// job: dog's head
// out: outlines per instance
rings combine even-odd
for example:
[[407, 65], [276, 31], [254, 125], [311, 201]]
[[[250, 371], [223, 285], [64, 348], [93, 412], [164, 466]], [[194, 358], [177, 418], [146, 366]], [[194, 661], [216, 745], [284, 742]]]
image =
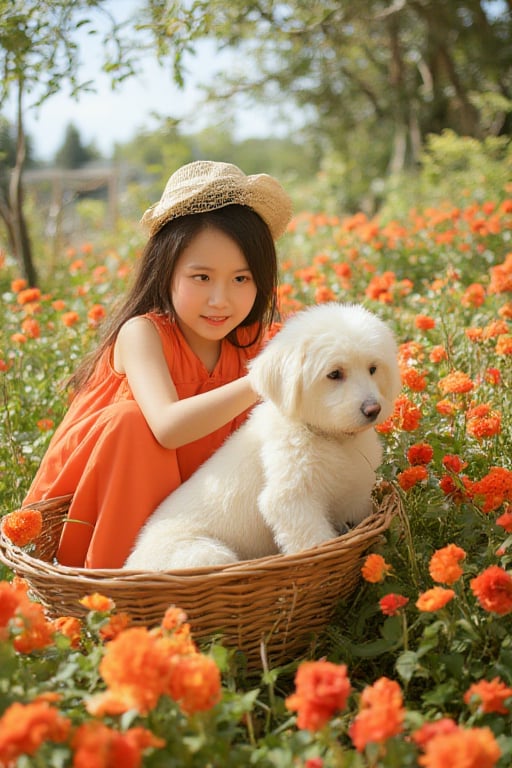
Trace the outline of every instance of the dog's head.
[[375, 315], [361, 306], [327, 303], [308, 308], [291, 317], [280, 331], [251, 363], [249, 372], [251, 384], [263, 399], [271, 400], [288, 417], [329, 433], [354, 433], [380, 423], [389, 417], [401, 386], [396, 344], [390, 328]]

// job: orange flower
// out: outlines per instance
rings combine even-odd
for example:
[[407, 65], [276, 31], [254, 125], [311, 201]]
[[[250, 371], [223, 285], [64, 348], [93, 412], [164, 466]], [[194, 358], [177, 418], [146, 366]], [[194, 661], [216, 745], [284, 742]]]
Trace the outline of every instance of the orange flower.
[[67, 327], [71, 327], [76, 324], [79, 320], [79, 316], [77, 312], [73, 311], [69, 311], [62, 314], [61, 319], [63, 324]]
[[410, 366], [401, 369], [401, 379], [404, 385], [408, 387], [411, 391], [420, 392], [425, 390], [427, 386], [427, 381], [425, 374], [421, 373], [416, 369]]
[[42, 432], [45, 432], [51, 430], [54, 426], [54, 421], [48, 418], [43, 418], [39, 420], [38, 420], [36, 425], [38, 429]]
[[362, 567], [361, 572], [365, 581], [372, 583], [377, 583], [384, 580], [384, 579], [392, 569], [392, 566], [388, 564], [382, 556], [378, 554], [373, 553], [368, 555]]
[[18, 279], [14, 279], [11, 283], [11, 289], [13, 293], [18, 293], [25, 288], [26, 288], [27, 284], [27, 280], [23, 278], [16, 278]]
[[94, 304], [88, 311], [87, 315], [90, 324], [94, 327], [98, 325], [106, 316], [106, 310], [102, 305], [98, 304]]
[[115, 638], [131, 624], [131, 616], [125, 612], [121, 612], [112, 615], [104, 625], [103, 623], [99, 630], [99, 635], [104, 642], [109, 642]]
[[401, 488], [405, 491], [409, 490], [419, 483], [427, 479], [428, 477], [428, 472], [425, 466], [421, 465], [417, 465], [406, 469], [397, 475], [397, 480]]
[[407, 459], [411, 465], [426, 465], [432, 461], [434, 454], [432, 446], [427, 443], [418, 443], [411, 446], [408, 450], [407, 455]]
[[417, 761], [422, 768], [461, 768], [494, 768], [501, 755], [499, 746], [490, 728], [475, 728], [466, 730], [460, 729], [453, 732], [433, 738], [427, 743], [424, 754]]
[[424, 330], [429, 330], [434, 328], [436, 324], [434, 319], [426, 315], [418, 314], [415, 318], [415, 325], [417, 329]]
[[89, 595], [88, 595], [79, 600], [80, 603], [90, 611], [109, 612], [115, 608], [115, 604], [113, 600], [98, 593], [94, 593]]
[[475, 502], [482, 505], [482, 512], [488, 513], [497, 509], [506, 501], [512, 501], [512, 471], [506, 469], [501, 467], [492, 467], [490, 471], [480, 480], [471, 484], [471, 494]]
[[442, 361], [447, 359], [448, 357], [445, 347], [442, 345], [437, 345], [432, 347], [429, 355], [429, 360], [433, 363], [438, 363]]
[[11, 540], [14, 545], [21, 547], [25, 546], [31, 542], [39, 536], [42, 530], [42, 516], [39, 510], [27, 508], [28, 509], [19, 509], [5, 515], [2, 519], [2, 532]]
[[496, 521], [497, 524], [504, 528], [507, 533], [512, 533], [512, 510], [508, 506], [504, 513], [497, 518]]
[[499, 336], [497, 340], [495, 349], [497, 354], [502, 355], [508, 355], [512, 354], [512, 334], [504, 334]]
[[512, 698], [512, 688], [506, 686], [499, 677], [496, 677], [490, 681], [482, 680], [470, 686], [464, 696], [464, 702], [469, 706], [473, 706], [479, 709], [484, 713], [494, 713], [507, 715], [511, 708], [512, 703], [505, 707], [505, 702]]
[[63, 635], [69, 639], [71, 648], [77, 648], [80, 646], [81, 638], [81, 622], [77, 617], [64, 616], [63, 617], [59, 617], [53, 621], [53, 626], [55, 631]]
[[455, 592], [451, 589], [447, 589], [436, 586], [426, 591], [420, 595], [416, 603], [416, 607], [421, 611], [426, 612], [434, 612], [442, 608], [454, 598]]
[[389, 593], [380, 599], [379, 604], [382, 613], [387, 616], [394, 616], [398, 614], [401, 608], [408, 604], [409, 599], [399, 594]]
[[440, 380], [438, 386], [443, 394], [462, 394], [470, 392], [473, 389], [474, 385], [470, 377], [466, 373], [459, 371], [453, 371], [445, 377]]
[[383, 676], [372, 685], [363, 690], [360, 701], [360, 711], [350, 726], [349, 735], [358, 751], [362, 752], [369, 743], [383, 743], [390, 738], [402, 732], [405, 713], [402, 694], [399, 684]]
[[106, 713], [118, 714], [132, 708], [137, 710], [142, 714], [146, 714], [155, 707], [160, 697], [168, 689], [172, 656], [145, 627], [132, 627], [123, 631], [106, 646], [106, 652], [100, 663], [99, 670], [107, 686], [107, 691], [90, 699], [87, 704], [87, 708], [90, 713], [98, 715]]
[[463, 570], [458, 563], [465, 558], [466, 554], [463, 549], [453, 544], [450, 544], [445, 547], [434, 552], [430, 560], [429, 568], [429, 572], [433, 580], [450, 585], [456, 582], [463, 575]]
[[298, 712], [297, 724], [300, 729], [304, 729], [314, 732], [319, 730], [333, 717], [336, 712], [345, 709], [351, 690], [351, 686], [347, 673], [347, 665], [339, 665], [325, 661], [308, 661], [300, 664], [295, 677], [295, 692], [285, 700], [286, 709]]
[[29, 303], [38, 302], [41, 298], [41, 292], [39, 288], [26, 288], [18, 292], [17, 299], [18, 304], [23, 305]]
[[472, 579], [470, 583], [471, 589], [481, 605], [485, 610], [501, 615], [509, 614], [512, 610], [512, 577], [503, 569], [495, 564], [486, 569], [478, 576]]
[[8, 707], [0, 719], [0, 765], [5, 766], [14, 765], [20, 755], [34, 755], [45, 740], [61, 743], [67, 740], [71, 725], [70, 721], [66, 718], [56, 709], [43, 702], [35, 702], [24, 704], [16, 702]]
[[38, 321], [31, 317], [26, 317], [21, 324], [21, 329], [24, 334], [28, 337], [34, 339], [40, 338], [41, 334], [41, 329]]
[[466, 289], [461, 298], [461, 304], [465, 307], [480, 307], [484, 303], [486, 295], [484, 287], [479, 283], [471, 283]]
[[451, 718], [440, 718], [439, 720], [432, 722], [428, 722], [412, 733], [412, 739], [417, 746], [424, 750], [427, 743], [433, 738], [437, 736], [444, 735], [458, 731], [459, 731], [459, 727]]
[[501, 414], [497, 412], [491, 412], [487, 417], [475, 417], [467, 419], [466, 428], [467, 434], [480, 440], [500, 434], [501, 430]]
[[120, 732], [110, 728], [100, 721], [90, 721], [79, 726], [74, 733], [71, 745], [74, 753], [73, 758], [73, 768], [140, 768], [142, 761], [142, 752], [147, 748], [161, 748], [165, 746], [165, 740], [157, 737], [149, 731], [141, 727], [136, 727]]
[[501, 383], [501, 373], [499, 369], [492, 367], [490, 367], [485, 370], [485, 381], [490, 384], [497, 386]]
[[53, 644], [55, 629], [52, 621], [48, 620], [45, 615], [43, 605], [30, 601], [26, 594], [20, 593], [20, 600], [17, 613], [13, 623], [16, 629], [16, 633], [13, 639], [13, 646], [17, 652], [27, 654], [31, 653], [35, 650], [45, 648]]
[[174, 656], [172, 666], [172, 672], [166, 692], [178, 703], [182, 711], [187, 714], [209, 710], [219, 702], [221, 697], [221, 681], [219, 668], [212, 658], [201, 654], [196, 653], [186, 656]]
[[406, 431], [413, 431], [417, 429], [422, 418], [421, 410], [410, 400], [405, 395], [401, 395], [395, 401], [392, 416], [385, 422], [375, 428], [379, 432], [386, 432], [394, 428]]

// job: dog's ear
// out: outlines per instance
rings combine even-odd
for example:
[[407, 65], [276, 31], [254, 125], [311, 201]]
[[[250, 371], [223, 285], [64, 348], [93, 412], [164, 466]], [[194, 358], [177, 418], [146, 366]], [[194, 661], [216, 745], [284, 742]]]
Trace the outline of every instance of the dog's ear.
[[286, 415], [293, 418], [296, 414], [301, 400], [303, 388], [303, 366], [305, 358], [305, 347], [299, 343], [293, 345], [281, 343], [278, 333], [249, 364], [249, 376], [252, 387], [257, 391], [261, 398], [269, 400], [279, 407]]

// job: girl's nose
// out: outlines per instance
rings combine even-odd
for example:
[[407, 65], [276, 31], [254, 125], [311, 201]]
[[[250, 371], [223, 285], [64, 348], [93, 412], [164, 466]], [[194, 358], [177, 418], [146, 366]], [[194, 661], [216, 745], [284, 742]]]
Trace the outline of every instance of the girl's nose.
[[217, 307], [225, 306], [228, 301], [227, 292], [224, 286], [217, 284], [212, 286], [209, 297], [209, 305]]

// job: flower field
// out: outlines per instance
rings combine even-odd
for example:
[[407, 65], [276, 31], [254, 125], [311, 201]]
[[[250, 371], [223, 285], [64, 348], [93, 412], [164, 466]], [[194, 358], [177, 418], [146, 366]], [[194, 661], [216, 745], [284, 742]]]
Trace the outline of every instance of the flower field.
[[[50, 622], [19, 581], [4, 568], [0, 585], [0, 766], [102, 768], [238, 766], [320, 768], [509, 768], [512, 764], [512, 268], [512, 198], [502, 195], [493, 200], [413, 210], [402, 220], [380, 222], [359, 214], [344, 218], [304, 212], [296, 215], [281, 246], [282, 263], [279, 302], [283, 316], [314, 302], [337, 301], [360, 302], [390, 324], [398, 341], [403, 388], [390, 419], [378, 429], [386, 452], [380, 475], [398, 489], [403, 505], [380, 548], [365, 558], [360, 587], [303, 659], [248, 677], [220, 641], [199, 648], [180, 606], [169, 608], [158, 628], [136, 626], [103, 595], [83, 595], [87, 616], [82, 622], [65, 616]], [[0, 270], [1, 313], [0, 358], [0, 495], [4, 532], [22, 546], [29, 545], [41, 522], [35, 514], [15, 515], [66, 403], [59, 384], [94, 343], [115, 299], [124, 289], [141, 244], [135, 234], [121, 250], [88, 243], [62, 254], [52, 273], [50, 290], [27, 287], [5, 255]]]

